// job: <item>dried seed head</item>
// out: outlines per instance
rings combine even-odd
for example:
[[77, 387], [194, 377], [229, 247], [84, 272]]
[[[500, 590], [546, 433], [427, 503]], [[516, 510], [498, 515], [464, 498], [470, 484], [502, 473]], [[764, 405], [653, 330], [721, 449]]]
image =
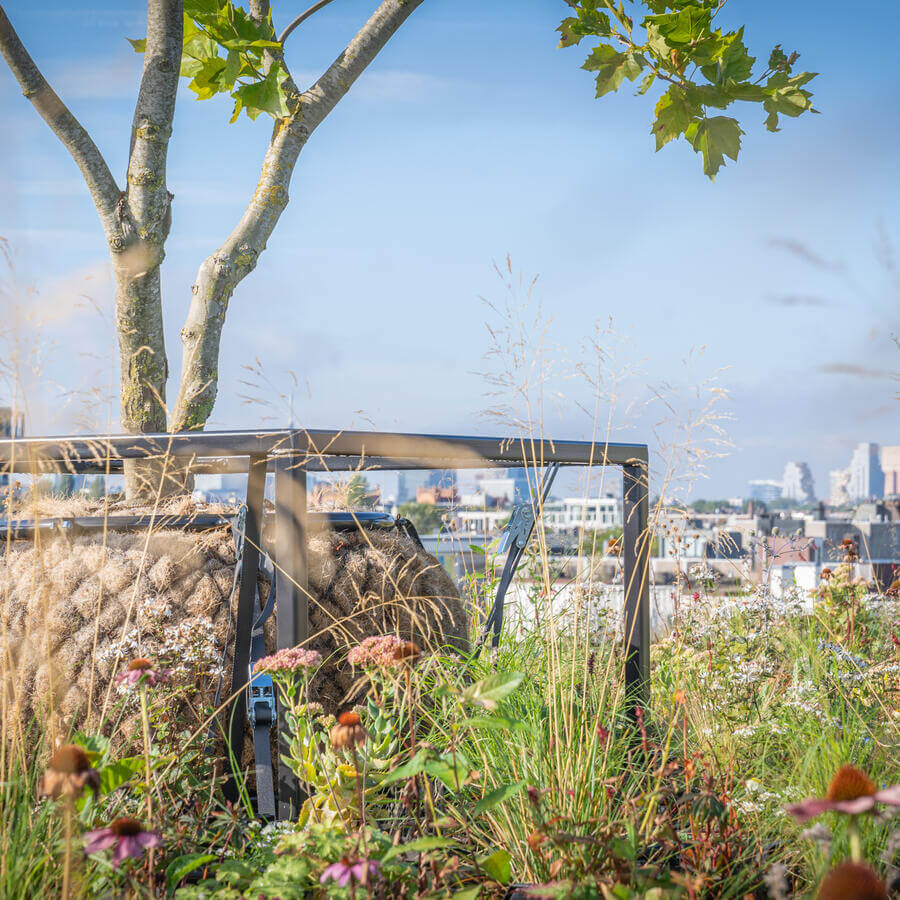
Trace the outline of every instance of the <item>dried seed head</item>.
[[368, 735], [361, 723], [360, 716], [354, 712], [344, 712], [339, 715], [337, 723], [332, 728], [329, 735], [333, 749], [353, 749], [367, 741]]
[[109, 827], [115, 835], [120, 837], [133, 836], [140, 834], [143, 830], [142, 825], [140, 821], [130, 817], [121, 817], [114, 820]]
[[828, 873], [819, 887], [818, 900], [889, 900], [889, 894], [884, 884], [867, 865], [846, 861], [837, 866]]
[[90, 761], [83, 748], [73, 744], [68, 744], [60, 747], [51, 758], [47, 767], [63, 774], [74, 774], [84, 772], [91, 768]]
[[845, 764], [838, 769], [830, 782], [825, 799], [832, 802], [839, 802], [853, 800], [865, 796], [870, 796], [876, 793], [876, 787], [867, 775], [852, 765]]

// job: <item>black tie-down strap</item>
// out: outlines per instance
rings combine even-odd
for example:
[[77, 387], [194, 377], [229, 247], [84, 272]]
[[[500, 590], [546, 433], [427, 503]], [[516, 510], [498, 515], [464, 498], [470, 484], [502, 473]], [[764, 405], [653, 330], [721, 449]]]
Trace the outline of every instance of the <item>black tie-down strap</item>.
[[493, 606], [483, 626], [482, 633], [475, 647], [475, 654], [479, 653], [487, 638], [488, 634], [492, 632], [491, 644], [494, 649], [498, 648], [502, 629], [505, 596], [534, 529], [536, 513], [540, 512], [549, 496], [550, 489], [559, 469], [559, 463], [554, 463], [549, 466], [542, 485], [539, 507], [535, 501], [514, 505], [509, 521], [506, 525], [497, 554], [507, 551], [507, 555], [498, 585]]
[[[261, 818], [275, 819], [276, 806], [271, 748], [271, 731], [277, 719], [273, 678], [267, 673], [254, 674], [253, 669], [256, 663], [266, 655], [264, 623], [271, 616], [275, 601], [275, 584], [274, 571], [268, 572], [270, 586], [265, 607], [261, 608], [261, 604], [258, 589], [255, 596], [247, 697], [247, 708], [249, 723], [252, 728], [257, 792], [257, 813]], [[262, 563], [265, 570], [269, 568], [267, 561]]]

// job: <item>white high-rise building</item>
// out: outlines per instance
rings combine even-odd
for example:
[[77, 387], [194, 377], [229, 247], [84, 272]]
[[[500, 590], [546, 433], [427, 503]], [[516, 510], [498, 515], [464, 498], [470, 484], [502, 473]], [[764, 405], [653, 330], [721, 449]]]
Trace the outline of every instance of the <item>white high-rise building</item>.
[[813, 476], [807, 462], [791, 461], [786, 464], [782, 479], [782, 498], [797, 501], [803, 503], [812, 503], [815, 499], [815, 492]]
[[863, 443], [857, 445], [847, 471], [849, 475], [847, 490], [851, 500], [860, 501], [883, 498], [884, 492], [885, 480], [881, 462], [880, 448], [877, 443]]
[[836, 469], [829, 472], [829, 505], [839, 507], [848, 505], [851, 501], [848, 491], [848, 486], [850, 475], [848, 469]]
[[773, 502], [779, 499], [782, 495], [782, 486], [781, 482], [769, 479], [756, 479], [748, 481], [749, 495], [749, 499], [765, 502]]

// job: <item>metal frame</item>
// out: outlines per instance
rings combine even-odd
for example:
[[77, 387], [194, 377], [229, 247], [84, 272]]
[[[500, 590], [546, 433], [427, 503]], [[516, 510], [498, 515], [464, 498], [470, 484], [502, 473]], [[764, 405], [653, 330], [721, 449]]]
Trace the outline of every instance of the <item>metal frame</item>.
[[[19, 438], [0, 441], [0, 470], [3, 474], [56, 472], [113, 473], [121, 471], [124, 459], [163, 458], [181, 473], [248, 472], [247, 516], [236, 625], [236, 649], [230, 729], [231, 746], [239, 753], [244, 731], [244, 692], [250, 672], [238, 662], [248, 657], [261, 538], [265, 473], [273, 469], [275, 478], [276, 633], [278, 649], [309, 641], [309, 599], [306, 548], [307, 520], [306, 473], [320, 471], [477, 468], [525, 466], [537, 468], [556, 463], [562, 466], [619, 466], [623, 468], [625, 660], [626, 687], [630, 706], [646, 704], [649, 698], [649, 606], [648, 449], [646, 444], [557, 441], [527, 437], [486, 437], [327, 430], [269, 429], [258, 430], [88, 437]], [[299, 783], [287, 767], [279, 761], [279, 817], [291, 816], [300, 801]], [[279, 714], [279, 741], [284, 739], [284, 720]], [[154, 521], [162, 526], [164, 515]]]

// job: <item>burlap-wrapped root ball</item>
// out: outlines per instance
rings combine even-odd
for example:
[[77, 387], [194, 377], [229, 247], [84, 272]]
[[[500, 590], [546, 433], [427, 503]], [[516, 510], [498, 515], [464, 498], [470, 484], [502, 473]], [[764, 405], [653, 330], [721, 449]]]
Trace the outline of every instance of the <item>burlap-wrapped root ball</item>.
[[[121, 745], [141, 733], [137, 704], [131, 699], [110, 719], [121, 696], [113, 678], [135, 657], [144, 656], [173, 671], [176, 699], [165, 712], [172, 732], [196, 729], [210, 712], [223, 669], [222, 698], [227, 698], [230, 682], [234, 611], [230, 606], [235, 560], [231, 529], [219, 528], [206, 532], [163, 530], [153, 533], [93, 533], [8, 543], [0, 567], [0, 646], [6, 733], [36, 721], [57, 741], [71, 728], [106, 731]], [[316, 532], [309, 541], [310, 645], [321, 651], [326, 660], [312, 690], [329, 712], [350, 701], [357, 674], [346, 665], [346, 651], [368, 635], [390, 633], [416, 641], [424, 650], [465, 649], [469, 622], [457, 589], [438, 561], [402, 533], [372, 529], [361, 532]], [[267, 652], [274, 651], [274, 616], [265, 626]], [[263, 602], [269, 585], [261, 578]]]
[[310, 537], [308, 552], [310, 603], [310, 647], [320, 651], [325, 661], [312, 685], [312, 694], [330, 713], [354, 699], [359, 674], [346, 663], [346, 651], [370, 635], [391, 634], [416, 642], [425, 652], [464, 652], [468, 645], [469, 617], [455, 584], [437, 560], [406, 535], [393, 530], [365, 529], [352, 532], [319, 532]]

